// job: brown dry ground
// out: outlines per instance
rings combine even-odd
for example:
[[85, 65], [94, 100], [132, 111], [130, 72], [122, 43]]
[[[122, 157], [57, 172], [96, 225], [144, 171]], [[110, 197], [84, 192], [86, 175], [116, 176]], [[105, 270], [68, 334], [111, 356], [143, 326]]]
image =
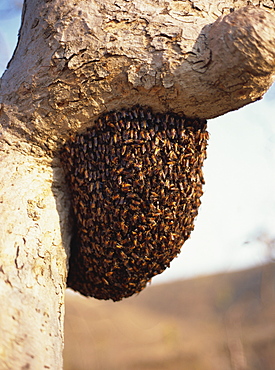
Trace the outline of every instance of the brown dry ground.
[[103, 301], [83, 297], [68, 290], [66, 300], [64, 370], [224, 370], [275, 370], [275, 263], [247, 270], [178, 281], [166, 284], [149, 286], [140, 294], [119, 302]]

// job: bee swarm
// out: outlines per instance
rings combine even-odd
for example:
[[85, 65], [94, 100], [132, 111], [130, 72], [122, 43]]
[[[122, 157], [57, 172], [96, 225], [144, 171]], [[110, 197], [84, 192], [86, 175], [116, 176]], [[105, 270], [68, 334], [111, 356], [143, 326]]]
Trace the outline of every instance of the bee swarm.
[[68, 280], [68, 286], [84, 295], [102, 299], [110, 299], [117, 301], [141, 291], [152, 277], [160, 273], [169, 266], [172, 259], [177, 256], [183, 243], [189, 236], [194, 227], [193, 222], [198, 212], [203, 182], [202, 166], [205, 158], [208, 135], [205, 120], [191, 119], [176, 114], [154, 114], [147, 108], [134, 107], [133, 109], [108, 114], [98, 119], [95, 125], [83, 132], [72, 135], [62, 151], [61, 158], [72, 193], [72, 201], [77, 227], [77, 236], [72, 244]]

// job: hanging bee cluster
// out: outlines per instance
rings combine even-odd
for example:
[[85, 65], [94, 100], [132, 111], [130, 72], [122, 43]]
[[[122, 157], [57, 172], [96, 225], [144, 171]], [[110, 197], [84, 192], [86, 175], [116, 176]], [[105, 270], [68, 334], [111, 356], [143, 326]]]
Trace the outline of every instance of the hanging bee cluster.
[[133, 109], [107, 114], [98, 119], [94, 126], [81, 133], [76, 134], [67, 141], [61, 154], [61, 158], [72, 193], [72, 201], [77, 227], [77, 236], [72, 244], [68, 280], [68, 286], [84, 295], [117, 301], [141, 291], [152, 277], [160, 273], [169, 266], [172, 259], [177, 256], [183, 243], [190, 235], [200, 202], [203, 180], [202, 168], [203, 162], [206, 157], [207, 133], [205, 120], [191, 119], [173, 114], [154, 114], [147, 108], [134, 107]]

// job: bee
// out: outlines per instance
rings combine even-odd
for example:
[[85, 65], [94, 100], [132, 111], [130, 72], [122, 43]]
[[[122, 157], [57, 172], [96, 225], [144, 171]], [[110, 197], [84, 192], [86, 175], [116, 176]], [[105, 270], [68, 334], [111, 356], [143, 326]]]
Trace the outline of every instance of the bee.
[[102, 281], [107, 285], [109, 285], [109, 282], [103, 277], [102, 276]]
[[61, 158], [71, 190], [73, 211], [75, 215], [77, 234], [77, 245], [71, 251], [68, 285], [84, 294], [101, 299], [119, 300], [142, 290], [154, 275], [162, 272], [179, 252], [181, 246], [191, 233], [202, 193], [203, 176], [201, 170], [206, 154], [207, 135], [205, 121], [188, 119], [186, 117], [168, 114], [155, 114], [149, 109], [135, 107], [131, 109], [102, 115], [86, 132], [71, 135], [65, 143]]

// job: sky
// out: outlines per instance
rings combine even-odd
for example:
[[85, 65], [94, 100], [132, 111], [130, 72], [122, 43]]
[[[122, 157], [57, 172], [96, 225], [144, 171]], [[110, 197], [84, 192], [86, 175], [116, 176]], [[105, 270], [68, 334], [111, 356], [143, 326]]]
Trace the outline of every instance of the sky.
[[[249, 267], [264, 263], [268, 259], [266, 243], [260, 240], [260, 236], [270, 240], [275, 239], [275, 90], [275, 83], [266, 94], [263, 99], [238, 110], [208, 121], [208, 129], [210, 136], [204, 170], [205, 185], [199, 214], [195, 221], [195, 228], [189, 240], [183, 245], [181, 253], [171, 264], [170, 268], [161, 274], [153, 278], [152, 284], [160, 283], [182, 278], [190, 278], [195, 276], [235, 270]], [[2, 74], [16, 44], [18, 31], [20, 24], [20, 13], [8, 12], [2, 10], [8, 8], [10, 0], [0, 0], [0, 75]]]

